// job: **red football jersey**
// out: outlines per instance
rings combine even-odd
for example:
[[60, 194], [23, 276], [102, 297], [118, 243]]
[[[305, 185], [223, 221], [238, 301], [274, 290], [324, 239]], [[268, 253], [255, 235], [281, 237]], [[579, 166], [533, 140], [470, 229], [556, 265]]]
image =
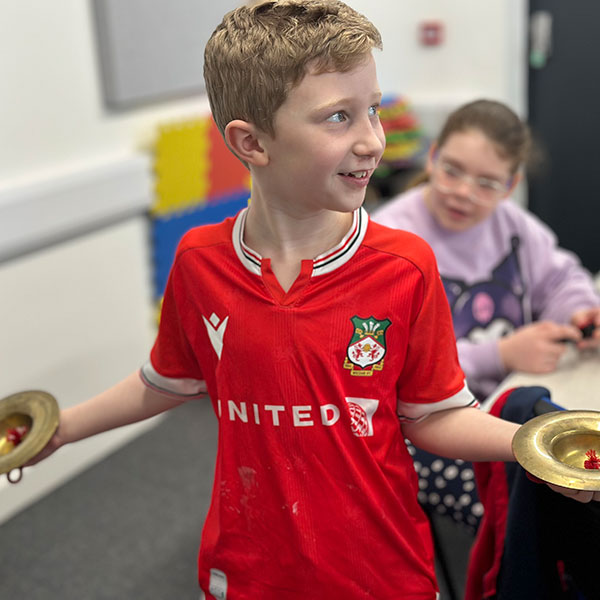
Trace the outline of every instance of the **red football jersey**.
[[417, 477], [401, 431], [400, 419], [416, 419], [436, 410], [477, 404], [466, 387], [458, 361], [448, 305], [431, 250], [419, 237], [370, 222], [364, 209], [355, 211], [352, 228], [338, 246], [314, 260], [303, 261], [300, 275], [286, 294], [279, 285], [267, 260], [243, 244], [246, 209], [234, 219], [190, 231], [181, 241], [166, 289], [159, 332], [149, 362], [142, 368], [142, 378], [153, 388], [192, 398], [208, 392], [219, 420], [219, 443], [211, 506], [205, 522], [199, 558], [199, 582], [209, 598], [260, 600], [353, 598], [431, 600], [437, 592], [428, 522], [417, 502]]

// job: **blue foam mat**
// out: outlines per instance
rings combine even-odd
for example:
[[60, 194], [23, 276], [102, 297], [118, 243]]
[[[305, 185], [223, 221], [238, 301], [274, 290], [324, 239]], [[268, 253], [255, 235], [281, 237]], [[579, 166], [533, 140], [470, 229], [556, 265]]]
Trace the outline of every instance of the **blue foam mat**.
[[218, 223], [229, 217], [234, 215], [248, 204], [249, 190], [243, 190], [184, 212], [153, 218], [152, 225], [153, 258], [154, 266], [154, 293], [156, 300], [162, 297], [174, 258], [177, 246], [183, 235], [190, 229], [202, 225]]

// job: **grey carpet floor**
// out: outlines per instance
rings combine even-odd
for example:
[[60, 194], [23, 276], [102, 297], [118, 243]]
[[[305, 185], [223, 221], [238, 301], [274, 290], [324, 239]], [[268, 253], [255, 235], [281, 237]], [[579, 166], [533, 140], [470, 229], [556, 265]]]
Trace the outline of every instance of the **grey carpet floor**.
[[[210, 501], [217, 436], [217, 423], [209, 402], [198, 401], [185, 404], [172, 411], [155, 427], [0, 526], [0, 599], [59, 600], [199, 600], [196, 574], [196, 559], [202, 524]], [[471, 539], [452, 525], [439, 525], [443, 543], [448, 547], [458, 598], [462, 597], [466, 555]], [[448, 599], [445, 584], [440, 576], [442, 600]]]
[[209, 505], [217, 436], [217, 424], [209, 402], [188, 402], [172, 411], [158, 425], [5, 523], [0, 528], [0, 598], [36, 600], [145, 600], [198, 599], [196, 560], [202, 523]]

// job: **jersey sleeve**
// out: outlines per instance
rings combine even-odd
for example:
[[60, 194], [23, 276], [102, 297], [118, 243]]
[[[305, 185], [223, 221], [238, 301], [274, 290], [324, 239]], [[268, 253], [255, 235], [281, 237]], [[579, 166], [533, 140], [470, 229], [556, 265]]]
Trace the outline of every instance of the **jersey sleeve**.
[[398, 382], [397, 391], [398, 400], [397, 404], [399, 419], [405, 421], [414, 421], [419, 420], [434, 412], [451, 408], [472, 406], [476, 408], [479, 404], [467, 387], [464, 375], [459, 364], [450, 310], [432, 251], [428, 247], [418, 265], [421, 271], [420, 281], [414, 292], [412, 317], [406, 359]]
[[180, 397], [192, 398], [203, 396], [206, 392], [206, 386], [203, 375], [186, 333], [186, 305], [186, 277], [181, 262], [176, 259], [168, 280], [163, 300], [158, 334], [148, 360], [141, 369], [140, 375], [145, 384], [157, 391]]

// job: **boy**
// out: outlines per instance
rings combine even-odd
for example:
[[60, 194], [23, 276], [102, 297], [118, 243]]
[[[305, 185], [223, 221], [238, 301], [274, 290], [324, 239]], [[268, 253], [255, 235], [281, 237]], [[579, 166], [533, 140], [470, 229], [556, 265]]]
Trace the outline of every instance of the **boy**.
[[361, 206], [369, 177], [382, 155], [384, 138], [377, 112], [380, 97], [371, 50], [381, 47], [379, 33], [366, 19], [337, 0], [284, 0], [242, 7], [225, 16], [205, 48], [205, 80], [213, 114], [231, 150], [250, 168], [253, 184], [250, 207], [222, 224], [191, 230], [180, 244], [165, 294], [160, 330], [148, 363], [136, 374], [86, 403], [63, 411], [60, 427], [46, 454], [63, 444], [158, 413], [208, 392], [219, 420], [219, 442], [212, 502], [204, 527], [199, 562], [199, 583], [209, 598], [261, 600], [346, 598], [435, 599], [436, 587], [428, 524], [416, 501], [416, 476], [403, 436], [433, 452], [479, 460], [512, 460], [511, 439], [517, 426], [477, 411], [458, 364], [447, 303], [430, 249], [416, 237], [369, 223]]

